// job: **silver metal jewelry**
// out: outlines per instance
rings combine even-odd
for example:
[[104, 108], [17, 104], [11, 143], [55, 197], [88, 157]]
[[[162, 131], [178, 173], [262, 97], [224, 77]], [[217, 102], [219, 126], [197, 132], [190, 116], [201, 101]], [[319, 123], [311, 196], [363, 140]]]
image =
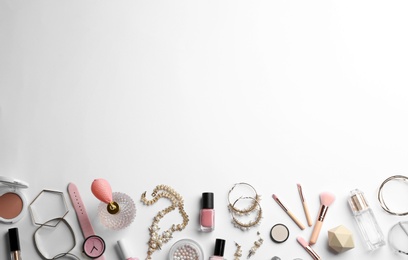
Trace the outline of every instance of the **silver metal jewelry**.
[[394, 175], [396, 176], [392, 176], [383, 181], [378, 190], [378, 192], [377, 197], [379, 201], [381, 206], [387, 213], [398, 216], [403, 216], [408, 215], [408, 212], [395, 212], [389, 209], [389, 208], [385, 202], [383, 196], [383, 189], [385, 185], [386, 184], [391, 181], [393, 180], [402, 181], [406, 183], [408, 182], [408, 177], [401, 175]]
[[[76, 240], [74, 232], [70, 224], [63, 218], [55, 218], [41, 224], [36, 230], [34, 233], [33, 238], [34, 244], [36, 249], [38, 253], [42, 259], [50, 260], [57, 259], [64, 257], [68, 257], [73, 258], [79, 260], [79, 258], [75, 255], [69, 252], [74, 249], [76, 245]], [[37, 235], [38, 231], [44, 227], [55, 227], [50, 223], [56, 223], [61, 223], [65, 224], [70, 232], [73, 241], [73, 245], [72, 246], [67, 252], [61, 253], [58, 254], [51, 258], [47, 258], [41, 250], [39, 246], [38, 247]]]
[[402, 234], [406, 237], [408, 237], [408, 231], [407, 226], [408, 228], [408, 224], [407, 220], [402, 222], [397, 222], [394, 226], [393, 225], [389, 231], [388, 236], [388, 243], [390, 247], [394, 252], [399, 253], [404, 255], [408, 255], [408, 252], [407, 247], [403, 248], [401, 248], [401, 243], [405, 245], [404, 241], [408, 240], [407, 239], [403, 239], [401, 234]]

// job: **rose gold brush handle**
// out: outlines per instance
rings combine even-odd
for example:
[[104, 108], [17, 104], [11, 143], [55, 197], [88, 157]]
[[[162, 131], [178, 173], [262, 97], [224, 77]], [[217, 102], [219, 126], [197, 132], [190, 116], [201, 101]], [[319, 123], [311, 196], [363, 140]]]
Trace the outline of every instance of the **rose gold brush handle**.
[[311, 244], [315, 244], [317, 240], [325, 217], [329, 206], [321, 205], [317, 219], [309, 242]]
[[314, 260], [321, 260], [320, 256], [309, 246], [308, 245], [305, 249], [313, 259]]
[[309, 243], [311, 245], [315, 244], [318, 238], [323, 222], [322, 222], [318, 220], [319, 221], [316, 221], [311, 237]]

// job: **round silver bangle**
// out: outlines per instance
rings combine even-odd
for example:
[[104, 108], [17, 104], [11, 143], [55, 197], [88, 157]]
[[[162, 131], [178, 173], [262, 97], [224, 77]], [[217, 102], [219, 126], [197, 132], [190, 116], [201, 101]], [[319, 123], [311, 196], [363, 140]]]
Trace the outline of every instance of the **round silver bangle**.
[[394, 243], [395, 240], [392, 238], [394, 232], [398, 227], [402, 229], [404, 234], [405, 233], [408, 237], [408, 230], [402, 225], [404, 224], [408, 224], [407, 220], [402, 222], [398, 222], [393, 226], [391, 228], [388, 233], [388, 240], [389, 246], [394, 252], [406, 255], [408, 255], [408, 252], [398, 249], [396, 245]]
[[377, 197], [381, 206], [387, 213], [398, 216], [403, 216], [408, 215], [408, 212], [395, 212], [389, 209], [389, 208], [385, 202], [384, 198], [383, 197], [383, 189], [386, 184], [391, 181], [394, 180], [407, 182], [408, 181], [408, 177], [401, 175], [396, 175], [392, 176], [383, 181], [378, 190], [378, 192]]
[[[43, 259], [49, 260], [58, 259], [63, 257], [67, 257], [77, 259], [75, 260], [80, 260], [77, 256], [69, 252], [76, 246], [76, 240], [74, 232], [72, 228], [67, 221], [63, 218], [54, 218], [42, 224], [38, 227], [34, 233], [33, 238], [35, 247], [38, 253], [41, 257]], [[68, 228], [73, 239], [73, 245], [71, 249], [68, 252], [60, 253], [51, 258], [47, 258], [39, 248], [36, 236], [38, 231], [45, 226], [49, 227], [50, 222], [58, 222], [59, 224], [64, 223]]]

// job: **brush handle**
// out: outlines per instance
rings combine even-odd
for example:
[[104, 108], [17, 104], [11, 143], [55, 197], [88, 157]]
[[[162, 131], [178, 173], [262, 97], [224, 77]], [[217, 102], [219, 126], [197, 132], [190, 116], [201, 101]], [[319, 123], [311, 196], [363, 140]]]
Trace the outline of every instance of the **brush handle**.
[[303, 204], [303, 207], [307, 221], [309, 227], [311, 227], [313, 225], [309, 210], [306, 202], [301, 203]]
[[317, 240], [321, 229], [323, 224], [323, 222], [318, 220], [319, 221], [316, 221], [311, 237], [309, 243], [311, 245], [315, 244]]
[[309, 246], [305, 247], [305, 249], [313, 259], [314, 260], [321, 260], [320, 256]]
[[288, 210], [287, 213], [291, 218], [297, 225], [302, 231], [303, 229], [304, 231], [305, 227], [300, 221], [292, 212]]

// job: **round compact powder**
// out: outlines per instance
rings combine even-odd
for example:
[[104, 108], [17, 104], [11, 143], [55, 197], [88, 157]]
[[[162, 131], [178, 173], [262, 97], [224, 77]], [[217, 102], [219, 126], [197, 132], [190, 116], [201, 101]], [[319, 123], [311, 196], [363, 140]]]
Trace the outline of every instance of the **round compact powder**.
[[13, 219], [15, 218], [22, 212], [23, 208], [23, 201], [20, 196], [14, 193], [6, 193], [1, 196], [0, 197], [0, 217], [6, 219]]
[[203, 252], [199, 244], [196, 242], [190, 239], [184, 239], [177, 241], [171, 248], [169, 254], [169, 259], [172, 260], [204, 260], [204, 257]]
[[277, 224], [273, 226], [270, 232], [270, 236], [273, 241], [277, 243], [282, 243], [286, 241], [288, 239], [289, 235], [289, 231], [287, 227], [285, 225], [281, 224]]

